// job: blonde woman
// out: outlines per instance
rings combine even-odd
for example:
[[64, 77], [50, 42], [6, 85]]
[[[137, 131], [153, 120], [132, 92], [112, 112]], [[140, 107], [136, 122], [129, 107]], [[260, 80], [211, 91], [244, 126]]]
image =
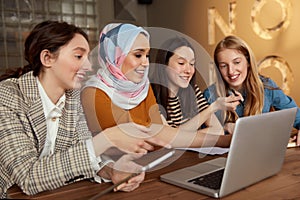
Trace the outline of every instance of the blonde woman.
[[[278, 110], [290, 108], [298, 106], [292, 98], [284, 94], [283, 92], [272, 79], [263, 76], [258, 73], [257, 66], [253, 52], [243, 40], [236, 36], [227, 36], [217, 44], [214, 53], [214, 59], [217, 70], [220, 74], [224, 83], [225, 84], [214, 84], [204, 91], [204, 95], [209, 102], [210, 103], [214, 102], [218, 96], [227, 96], [232, 90], [243, 95], [244, 102], [237, 106], [235, 111], [225, 111], [222, 116], [219, 111], [218, 116], [226, 123], [234, 123], [238, 117], [254, 115], [268, 112], [272, 109]], [[299, 107], [294, 124], [294, 126], [298, 131], [300, 128], [300, 113]], [[300, 145], [300, 139], [298, 136], [297, 144]]]

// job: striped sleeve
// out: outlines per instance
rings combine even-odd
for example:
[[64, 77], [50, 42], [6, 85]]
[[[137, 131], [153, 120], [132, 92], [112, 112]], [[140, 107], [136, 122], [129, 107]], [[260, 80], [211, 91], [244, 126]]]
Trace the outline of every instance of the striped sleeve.
[[200, 89], [196, 84], [195, 86], [195, 91], [197, 100], [198, 112], [200, 112], [207, 108], [209, 105], [206, 99], [205, 99], [203, 94]]

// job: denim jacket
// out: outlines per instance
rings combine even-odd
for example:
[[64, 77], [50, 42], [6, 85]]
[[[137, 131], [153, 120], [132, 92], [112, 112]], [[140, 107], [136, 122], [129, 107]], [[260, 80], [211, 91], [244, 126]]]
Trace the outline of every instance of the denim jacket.
[[[294, 107], [298, 107], [298, 112], [297, 110], [296, 118], [294, 123], [294, 127], [299, 130], [300, 128], [300, 110], [295, 101], [290, 97], [284, 94], [284, 92], [280, 89], [279, 88], [274, 81], [269, 78], [267, 78], [262, 76], [260, 77], [265, 87], [264, 88], [264, 104], [262, 112], [265, 113], [270, 111], [270, 110], [272, 106], [275, 110], [279, 110], [286, 109]], [[204, 90], [204, 96], [210, 104], [214, 102], [217, 98], [216, 89], [215, 83]], [[244, 106], [240, 104], [236, 107], [236, 112], [240, 118], [244, 116]], [[221, 115], [221, 111], [217, 111], [216, 114], [219, 120]], [[242, 94], [244, 99], [246, 100], [246, 98], [247, 94]], [[245, 104], [248, 102], [244, 102]]]

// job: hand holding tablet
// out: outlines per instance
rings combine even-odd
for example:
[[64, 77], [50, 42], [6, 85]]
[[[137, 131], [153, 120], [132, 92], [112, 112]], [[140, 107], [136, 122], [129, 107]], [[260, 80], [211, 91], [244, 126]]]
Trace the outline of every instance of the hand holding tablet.
[[133, 173], [121, 181], [111, 186], [105, 190], [92, 197], [90, 200], [95, 200], [107, 193], [112, 191], [120, 185], [128, 181], [132, 178], [138, 175], [143, 172], [145, 172], [151, 169], [164, 161], [174, 155], [175, 151], [174, 149], [160, 148], [162, 149], [155, 150], [157, 151], [150, 152], [137, 159], [133, 160], [134, 162], [142, 167], [140, 172]]

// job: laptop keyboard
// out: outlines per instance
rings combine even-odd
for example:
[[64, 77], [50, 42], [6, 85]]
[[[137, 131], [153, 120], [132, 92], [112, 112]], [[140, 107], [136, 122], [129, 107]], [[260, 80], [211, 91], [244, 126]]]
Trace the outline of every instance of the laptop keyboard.
[[206, 187], [217, 190], [218, 189], [220, 189], [221, 184], [224, 171], [224, 167], [223, 169], [213, 172], [203, 176], [198, 177], [188, 181], [189, 182], [198, 185]]

